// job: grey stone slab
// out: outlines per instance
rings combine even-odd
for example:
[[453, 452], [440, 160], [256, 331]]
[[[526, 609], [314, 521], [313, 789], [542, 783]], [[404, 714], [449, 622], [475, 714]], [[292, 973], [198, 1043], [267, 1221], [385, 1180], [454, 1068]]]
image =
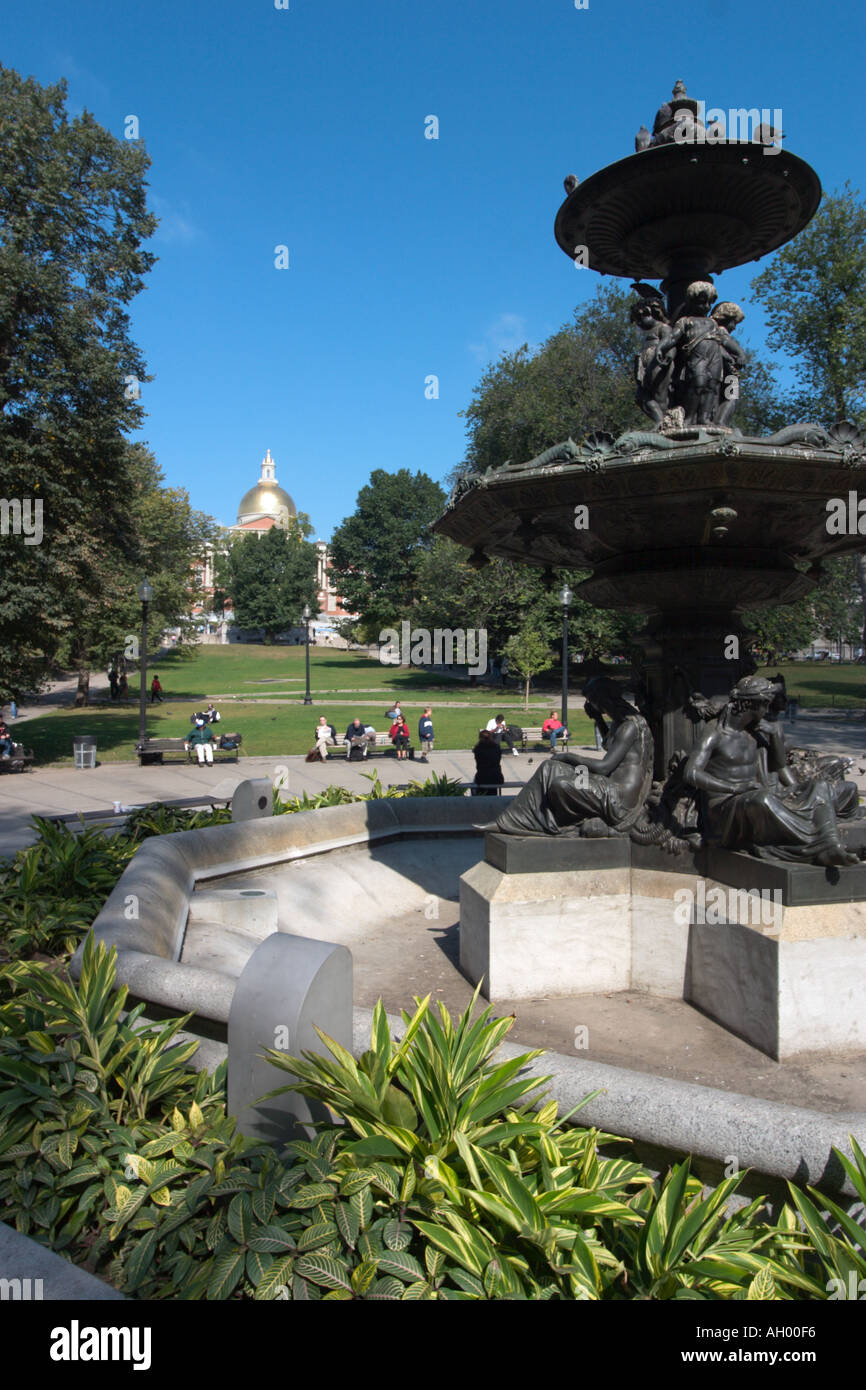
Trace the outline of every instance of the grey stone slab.
[[745, 853], [710, 848], [702, 852], [705, 876], [736, 888], [779, 890], [783, 905], [792, 906], [839, 902], [866, 901], [866, 863], [844, 868], [790, 864], [761, 859]]
[[572, 870], [629, 866], [630, 860], [630, 843], [627, 838], [584, 839], [577, 836], [517, 836], [488, 831], [485, 835], [485, 861], [506, 874], [537, 873], [558, 873]]
[[0, 1223], [0, 1301], [126, 1301], [122, 1293], [8, 1225]]
[[774, 1058], [779, 1058], [778, 1008], [779, 1004], [779, 943], [737, 923], [714, 925], [693, 922], [690, 928], [686, 961], [684, 998], [734, 1033]]
[[280, 1145], [300, 1137], [312, 1137], [311, 1122], [330, 1118], [322, 1105], [291, 1090], [260, 1104], [262, 1097], [277, 1087], [290, 1085], [291, 1077], [261, 1056], [266, 1046], [297, 1056], [304, 1051], [324, 1052], [316, 1027], [347, 1049], [352, 1049], [352, 955], [345, 947], [277, 932], [261, 944], [247, 962], [233, 995], [228, 1028], [227, 1108], [243, 1133]]

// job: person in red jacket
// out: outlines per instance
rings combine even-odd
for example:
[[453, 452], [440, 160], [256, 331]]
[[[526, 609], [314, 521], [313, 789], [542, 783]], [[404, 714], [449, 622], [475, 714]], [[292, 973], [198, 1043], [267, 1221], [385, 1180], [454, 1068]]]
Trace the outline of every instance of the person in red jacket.
[[402, 715], [395, 720], [390, 729], [390, 737], [396, 748], [398, 761], [408, 758], [408, 749], [410, 738], [410, 733], [408, 725]]
[[567, 730], [563, 725], [555, 710], [552, 710], [549, 717], [544, 722], [542, 726], [542, 735], [548, 735], [550, 739], [551, 752], [555, 752], [557, 739], [558, 735], [565, 735], [567, 738]]

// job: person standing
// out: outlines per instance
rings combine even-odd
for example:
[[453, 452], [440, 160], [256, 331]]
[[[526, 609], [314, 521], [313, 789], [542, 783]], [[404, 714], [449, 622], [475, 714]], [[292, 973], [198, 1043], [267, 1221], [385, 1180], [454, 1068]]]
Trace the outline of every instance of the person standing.
[[158, 676], [156, 674], [151, 683], [151, 703], [158, 702], [162, 703], [162, 687]]
[[474, 794], [485, 795], [495, 795], [497, 786], [501, 785], [504, 780], [501, 768], [502, 749], [490, 729], [480, 730], [478, 741], [472, 750], [476, 765], [475, 784], [476, 790]]
[[433, 751], [434, 735], [434, 729], [432, 719], [432, 707], [426, 707], [419, 721], [418, 732], [421, 749], [421, 762], [428, 762], [428, 754]]
[[116, 667], [112, 664], [108, 671], [108, 676], [110, 691], [110, 697], [111, 701], [116, 701], [118, 696], [118, 675]]

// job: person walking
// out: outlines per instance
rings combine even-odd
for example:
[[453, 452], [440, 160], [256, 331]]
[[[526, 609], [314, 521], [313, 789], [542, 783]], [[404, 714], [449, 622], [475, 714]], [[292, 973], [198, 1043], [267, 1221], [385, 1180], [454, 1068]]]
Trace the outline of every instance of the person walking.
[[408, 756], [408, 749], [410, 738], [410, 730], [402, 715], [392, 723], [389, 736], [397, 751], [397, 760], [405, 760]]
[[0, 717], [0, 757], [6, 759], [10, 759], [13, 743], [11, 735], [6, 725]]
[[111, 701], [116, 701], [118, 696], [118, 675], [116, 667], [113, 664], [108, 671], [108, 676], [110, 691], [110, 697]]
[[118, 691], [119, 691], [119, 698], [123, 700], [128, 699], [129, 693], [127, 672], [123, 671], [120, 676]]
[[195, 722], [195, 726], [189, 737], [186, 747], [195, 749], [199, 766], [206, 764], [212, 766], [214, 761], [213, 756], [213, 736], [209, 727], [202, 718], [198, 717]]
[[163, 688], [158, 676], [155, 675], [151, 683], [151, 703], [158, 702], [162, 703], [162, 694]]
[[501, 768], [502, 751], [499, 743], [489, 729], [479, 730], [479, 738], [472, 751], [475, 759], [476, 771], [474, 782], [475, 790], [473, 794], [484, 795], [496, 795], [496, 789], [504, 780]]
[[426, 707], [419, 721], [418, 732], [421, 751], [421, 762], [428, 763], [428, 753], [433, 752], [434, 730], [432, 719], [432, 707]]

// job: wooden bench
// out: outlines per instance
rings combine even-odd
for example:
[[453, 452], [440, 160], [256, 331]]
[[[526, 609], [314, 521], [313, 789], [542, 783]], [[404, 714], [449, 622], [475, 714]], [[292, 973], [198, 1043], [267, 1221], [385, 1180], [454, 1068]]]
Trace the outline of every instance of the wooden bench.
[[10, 753], [9, 758], [0, 757], [0, 772], [20, 772], [32, 770], [34, 759], [33, 749], [25, 749], [22, 744], [13, 742]]
[[[151, 765], [164, 765], [167, 754], [169, 761], [191, 762], [196, 760], [196, 755], [193, 747], [185, 748], [187, 740], [181, 737], [149, 739], [135, 745], [135, 751], [139, 759], [140, 766]], [[242, 735], [235, 733], [221, 735], [212, 745], [214, 761], [228, 761], [237, 762]], [[237, 740], [237, 746], [233, 748], [225, 748], [221, 745], [226, 738]]]
[[[544, 742], [549, 747], [549, 735], [543, 734], [541, 727], [524, 728], [521, 747], [524, 752], [529, 744], [533, 746]], [[557, 740], [556, 749], [568, 749], [568, 733], [557, 735]]]
[[[375, 736], [375, 746], [369, 745], [367, 756], [386, 752], [390, 750], [396, 754], [396, 749], [392, 742], [389, 733], [377, 732]], [[345, 736], [337, 736], [336, 744], [328, 743], [327, 748], [329, 757], [338, 754], [344, 754], [348, 759], [349, 747]], [[415, 750], [411, 743], [406, 748], [410, 760], [414, 760]]]

